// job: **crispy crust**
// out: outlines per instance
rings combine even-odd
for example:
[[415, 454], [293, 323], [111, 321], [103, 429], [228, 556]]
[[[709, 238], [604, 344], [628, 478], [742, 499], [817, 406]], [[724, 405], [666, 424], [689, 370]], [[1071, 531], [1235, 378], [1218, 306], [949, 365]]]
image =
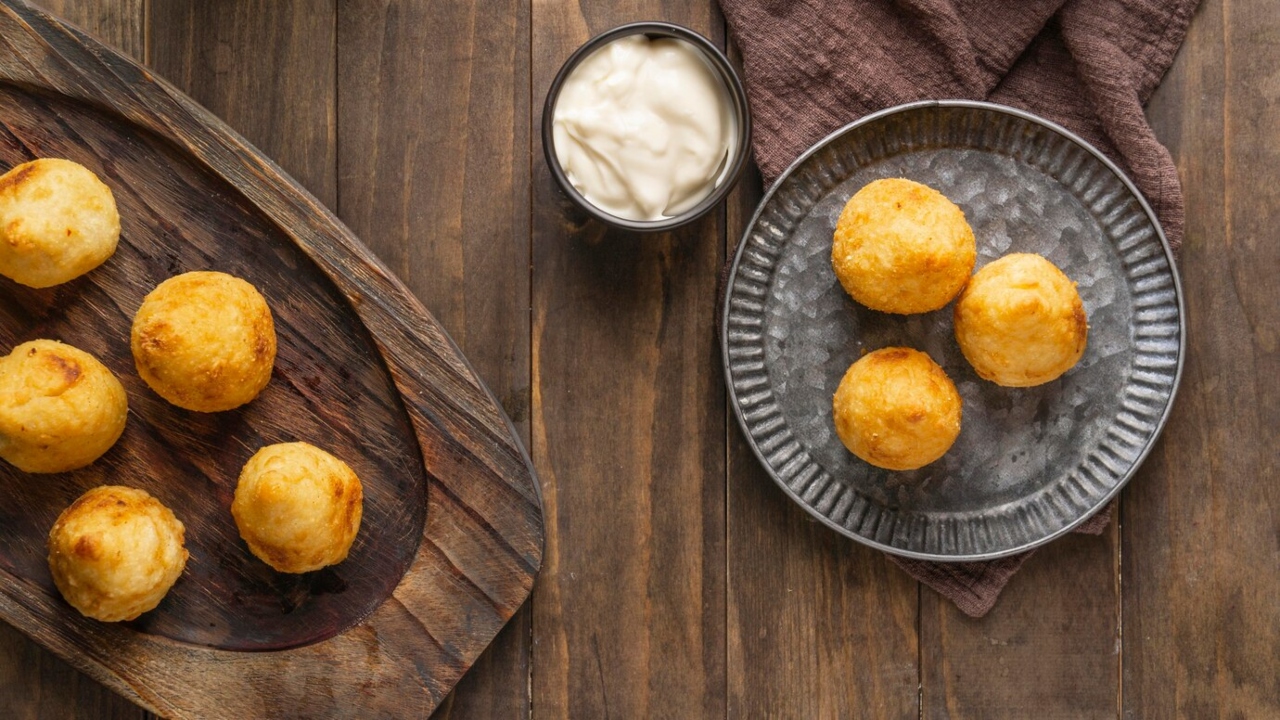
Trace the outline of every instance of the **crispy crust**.
[[183, 572], [188, 555], [184, 545], [185, 528], [169, 509], [144, 491], [121, 486], [101, 486], [88, 491], [62, 512], [51, 529], [48, 540], [48, 563], [55, 583], [64, 598], [85, 616], [108, 622], [131, 620], [156, 607]]
[[963, 404], [954, 384], [942, 369], [927, 354], [910, 348], [892, 347], [871, 352], [852, 364], [843, 377], [833, 399], [835, 428], [842, 442], [854, 455], [875, 466], [892, 470], [918, 469], [942, 457], [959, 436]]
[[131, 343], [136, 369], [147, 384], [170, 403], [189, 410], [214, 412], [232, 409], [253, 400], [269, 383], [278, 346], [272, 314], [261, 294], [248, 282], [220, 272], [190, 272], [166, 280], [145, 297], [132, 326]]
[[973, 232], [960, 208], [936, 190], [906, 179], [881, 179], [866, 185], [848, 201], [839, 218], [833, 238], [832, 261], [835, 274], [846, 291], [857, 301], [875, 310], [901, 314], [928, 312], [944, 307], [961, 289], [972, 271], [976, 256], [976, 244]]
[[246, 463], [240, 475], [231, 510], [241, 536], [253, 554], [278, 571], [293, 573], [312, 571], [344, 561], [360, 528], [363, 503], [362, 484], [352, 469], [340, 459], [307, 443], [295, 442], [270, 445], [262, 448]]
[[0, 273], [22, 284], [37, 288], [48, 287], [66, 282], [99, 266], [115, 252], [120, 232], [120, 217], [111, 191], [91, 170], [71, 161], [47, 157], [19, 165], [0, 177]]
[[1039, 255], [1019, 253], [1005, 256], [983, 267], [972, 279], [955, 306], [954, 323], [956, 337], [962, 351], [979, 376], [1003, 386], [1028, 387], [1052, 381], [1071, 369], [1082, 357], [1087, 344], [1088, 326], [1083, 304], [1074, 283], [1052, 263]]
[[0, 359], [0, 457], [27, 473], [63, 472], [90, 464], [114, 445], [124, 430], [127, 418], [127, 396], [119, 380], [93, 356], [69, 345], [50, 340], [36, 340], [19, 345], [7, 356]]

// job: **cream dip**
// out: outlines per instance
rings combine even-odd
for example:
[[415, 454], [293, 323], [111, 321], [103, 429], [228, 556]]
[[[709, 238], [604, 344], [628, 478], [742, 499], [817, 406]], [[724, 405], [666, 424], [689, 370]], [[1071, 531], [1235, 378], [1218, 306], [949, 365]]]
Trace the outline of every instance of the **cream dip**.
[[630, 35], [608, 43], [579, 63], [563, 82], [554, 108], [553, 123], [554, 153], [571, 184], [593, 205], [614, 216], [633, 221], [663, 220], [691, 209], [725, 180], [736, 144], [736, 130], [730, 98], [721, 80], [696, 47], [684, 40]]

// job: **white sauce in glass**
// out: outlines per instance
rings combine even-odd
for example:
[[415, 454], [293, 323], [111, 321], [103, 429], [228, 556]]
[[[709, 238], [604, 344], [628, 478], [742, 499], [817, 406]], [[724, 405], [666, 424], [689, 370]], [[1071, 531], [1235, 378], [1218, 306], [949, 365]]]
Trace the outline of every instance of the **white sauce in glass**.
[[699, 50], [684, 40], [631, 35], [609, 42], [579, 63], [563, 82], [552, 117], [555, 154], [570, 183], [593, 205], [616, 217], [637, 221], [663, 220], [691, 209], [725, 179], [736, 144], [736, 129], [727, 89]]

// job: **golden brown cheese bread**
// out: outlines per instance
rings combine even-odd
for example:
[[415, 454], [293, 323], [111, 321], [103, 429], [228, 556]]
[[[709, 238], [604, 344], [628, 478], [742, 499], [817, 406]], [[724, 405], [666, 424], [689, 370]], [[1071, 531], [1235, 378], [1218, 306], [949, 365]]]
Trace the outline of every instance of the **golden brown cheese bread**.
[[979, 376], [1003, 386], [1024, 387], [1039, 385], [1056, 379], [1076, 364], [1085, 352], [1088, 330], [1086, 315], [1075, 284], [1050, 261], [1036, 254], [1018, 253], [1005, 256], [987, 265], [975, 274], [954, 308], [954, 325], [956, 338], [963, 353]]
[[112, 192], [92, 171], [70, 160], [45, 158], [18, 165], [0, 177], [0, 274], [30, 287], [43, 288], [66, 282], [99, 266], [115, 252], [120, 234], [120, 220]]
[[27, 473], [49, 473], [67, 471], [90, 464], [113, 446], [123, 432], [127, 417], [127, 398], [124, 388], [112, 372], [91, 355], [72, 346], [51, 340], [35, 340], [18, 345], [8, 356], [0, 359], [0, 457]]
[[239, 532], [253, 554], [278, 571], [292, 573], [308, 572], [344, 561], [360, 528], [363, 501], [362, 484], [354, 472], [344, 461], [303, 441], [265, 446], [253, 455], [242, 469], [231, 508]]
[[88, 491], [61, 513], [50, 531], [47, 548], [50, 571], [56, 585], [66, 601], [86, 616], [108, 622], [131, 620], [157, 606], [183, 572], [188, 555], [184, 545], [185, 528], [169, 509], [143, 490], [121, 486], [101, 486]]
[[278, 343], [271, 312], [263, 296], [248, 282], [224, 273], [202, 271], [185, 273], [166, 280], [147, 295], [135, 317], [131, 335], [132, 352], [139, 375], [158, 394], [178, 407], [203, 412], [231, 410], [254, 399], [270, 381]]
[[838, 436], [849, 451], [869, 464], [892, 470], [916, 469], [941, 458], [954, 443], [960, 432], [962, 403], [955, 386], [943, 370], [925, 353], [906, 347], [889, 347], [869, 353], [851, 365], [843, 377], [833, 399], [834, 422]]
[[960, 291], [970, 276], [976, 257], [976, 244], [973, 232], [960, 208], [936, 190], [909, 180], [896, 178], [878, 180], [866, 185], [849, 200], [839, 217], [833, 239], [832, 260], [833, 269], [842, 286], [855, 300], [874, 310], [900, 314], [921, 313], [941, 309]]

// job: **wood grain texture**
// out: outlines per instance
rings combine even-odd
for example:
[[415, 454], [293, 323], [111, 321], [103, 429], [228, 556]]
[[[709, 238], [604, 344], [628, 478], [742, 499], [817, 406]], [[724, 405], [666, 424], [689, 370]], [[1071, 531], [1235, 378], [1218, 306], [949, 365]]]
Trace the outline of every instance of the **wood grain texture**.
[[1280, 244], [1275, 243], [1275, 219], [1280, 211], [1280, 188], [1275, 179], [1280, 156], [1274, 123], [1280, 104], [1275, 68], [1280, 57], [1280, 20], [1273, 3], [1205, 1], [1199, 9], [1179, 59], [1149, 108], [1155, 128], [1174, 154], [1186, 193], [1187, 225], [1181, 267], [1187, 297], [1189, 353], [1177, 410], [1166, 429], [1163, 442], [1128, 489], [1124, 516], [1124, 717], [1280, 717], [1280, 486], [1275, 481], [1280, 450], [1280, 386], [1280, 288], [1274, 276], [1280, 265]]
[[1114, 523], [1103, 536], [1070, 535], [1037, 551], [1007, 587], [992, 611], [982, 619], [969, 618], [927, 587], [921, 591], [921, 654], [924, 715], [930, 718], [1041, 718], [1045, 720], [1082, 720], [1086, 718], [1114, 718], [1117, 714], [1120, 652], [1119, 617], [1118, 532]]
[[[49, 88], [51, 92], [105, 106], [135, 126], [133, 133], [151, 132], [237, 190], [213, 190], [189, 198], [206, 206], [211, 199], [249, 208], [328, 277], [361, 315], [400, 391], [431, 479], [428, 492], [429, 511], [418, 554], [393, 596], [360, 625], [329, 640], [282, 653], [229, 653], [86, 621], [68, 611], [44, 589], [25, 583], [4, 583], [0, 593], [0, 613], [81, 668], [134, 700], [172, 715], [228, 716], [417, 715], [434, 708], [526, 596], [541, 560], [542, 527], [537, 485], [506, 419], [449, 340], [421, 306], [326, 209], [207, 112], [170, 87], [43, 16], [16, 5], [0, 9], [0, 78], [17, 85]], [[252, 261], [232, 253], [222, 260], [242, 264]], [[99, 151], [83, 136], [71, 138]]]
[[155, 71], [245, 137], [330, 208], [337, 207], [336, 65], [335, 0], [249, 0], [240, 2], [151, 2], [149, 64]]
[[[69, 665], [31, 639], [6, 625], [0, 624], [0, 712], [12, 718], [145, 718], [150, 714]], [[145, 61], [145, 16], [143, 0], [44, 0], [36, 4], [76, 24], [138, 61]]]
[[107, 45], [142, 63], [149, 63], [147, 30], [148, 22], [148, 0], [39, 0], [29, 4], [42, 8], [88, 32]]
[[[825, 718], [903, 718], [919, 716], [918, 627], [918, 583], [894, 566], [883, 554], [841, 536], [820, 524], [784, 495], [759, 464], [736, 422], [731, 419], [728, 431], [727, 503], [728, 529], [728, 717]], [[735, 249], [762, 195], [759, 174], [748, 173], [728, 203], [728, 251]]]
[[[535, 142], [533, 240], [533, 453], [545, 491], [549, 536], [547, 561], [534, 602], [534, 714], [552, 717], [716, 717], [725, 715], [724, 576], [724, 393], [713, 323], [716, 278], [723, 259], [723, 226], [716, 214], [673, 234], [640, 235], [609, 231], [582, 216], [558, 193]], [[708, 2], [639, 2], [592, 4], [534, 3], [532, 21], [534, 136], [538, 135], [543, 95], [563, 60], [591, 35], [627, 21], [663, 17], [717, 38], [721, 27]]]
[[791, 503], [767, 476], [735, 429], [731, 441], [729, 497], [729, 717], [774, 717], [905, 718], [918, 716], [917, 583], [892, 565], [881, 553], [857, 544], [827, 529]]
[[14, 720], [140, 720], [153, 715], [86, 675], [7, 624], [0, 623], [0, 712]]
[[[504, 406], [523, 438], [528, 442], [529, 374], [529, 4], [520, 0], [477, 0], [444, 4], [413, 0], [405, 2], [340, 2], [338, 8], [339, 216], [385, 261], [450, 332]], [[517, 614], [438, 710], [437, 717], [529, 717], [530, 612], [527, 607]]]

